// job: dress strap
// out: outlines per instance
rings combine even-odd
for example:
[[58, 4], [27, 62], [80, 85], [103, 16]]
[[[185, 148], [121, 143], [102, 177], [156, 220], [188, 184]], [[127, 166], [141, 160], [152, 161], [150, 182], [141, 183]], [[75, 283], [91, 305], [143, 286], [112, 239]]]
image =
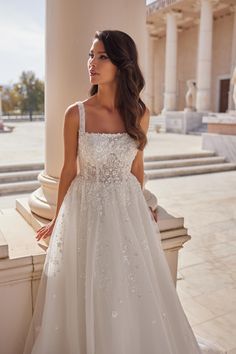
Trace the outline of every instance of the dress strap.
[[80, 117], [80, 127], [79, 131], [81, 132], [85, 132], [85, 111], [83, 103], [79, 101], [78, 104], [79, 111]]

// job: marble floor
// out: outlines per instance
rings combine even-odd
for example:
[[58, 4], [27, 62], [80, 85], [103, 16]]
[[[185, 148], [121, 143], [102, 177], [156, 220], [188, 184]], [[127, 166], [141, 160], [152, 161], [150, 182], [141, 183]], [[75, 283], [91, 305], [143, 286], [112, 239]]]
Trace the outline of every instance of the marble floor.
[[187, 242], [179, 253], [179, 260], [177, 290], [188, 319], [195, 333], [218, 344], [230, 354], [236, 354], [236, 171], [193, 176], [171, 178], [147, 182], [147, 187], [157, 195], [159, 204], [167, 210], [184, 217], [185, 224], [192, 238]]

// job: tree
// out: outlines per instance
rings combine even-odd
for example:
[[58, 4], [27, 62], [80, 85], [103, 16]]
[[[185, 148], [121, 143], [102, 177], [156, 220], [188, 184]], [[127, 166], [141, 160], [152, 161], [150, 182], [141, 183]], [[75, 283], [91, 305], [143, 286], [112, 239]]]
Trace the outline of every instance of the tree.
[[13, 86], [4, 86], [2, 92], [2, 110], [4, 114], [15, 113], [20, 111], [20, 102], [21, 98], [19, 93], [17, 89]]
[[14, 85], [14, 89], [19, 93], [20, 97], [20, 108], [22, 113], [28, 113], [31, 121], [32, 119], [33, 112], [40, 111], [42, 112], [44, 109], [44, 86], [43, 82], [36, 78], [34, 72], [30, 71], [23, 71], [20, 77], [20, 82]]
[[42, 113], [44, 110], [44, 84], [42, 80], [37, 79], [32, 71], [23, 71], [20, 77], [19, 82], [14, 84], [3, 87], [2, 96], [2, 106], [4, 114], [14, 113], [29, 114], [30, 120], [32, 119], [33, 112], [38, 112]]

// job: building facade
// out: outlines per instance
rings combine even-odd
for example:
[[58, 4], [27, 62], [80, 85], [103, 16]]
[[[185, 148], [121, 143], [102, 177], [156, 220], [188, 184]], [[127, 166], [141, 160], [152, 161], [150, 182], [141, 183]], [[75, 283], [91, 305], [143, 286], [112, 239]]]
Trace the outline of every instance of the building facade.
[[148, 84], [149, 94], [149, 104], [153, 114], [158, 114], [164, 111], [170, 111], [183, 110], [186, 106], [185, 98], [187, 91], [187, 80], [195, 81], [197, 86], [196, 101], [196, 107], [197, 111], [225, 112], [233, 108], [231, 77], [236, 63], [236, 0], [157, 0], [147, 6], [147, 21], [149, 48], [149, 73], [148, 78], [153, 80]]

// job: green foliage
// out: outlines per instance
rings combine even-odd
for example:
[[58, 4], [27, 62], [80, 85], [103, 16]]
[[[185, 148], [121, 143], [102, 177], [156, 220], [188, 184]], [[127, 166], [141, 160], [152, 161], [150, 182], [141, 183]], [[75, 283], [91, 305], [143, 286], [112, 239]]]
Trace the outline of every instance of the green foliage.
[[34, 72], [30, 71], [23, 71], [20, 77], [19, 82], [14, 84], [10, 87], [3, 88], [2, 97], [2, 103], [3, 113], [6, 114], [14, 113], [15, 114], [19, 113], [24, 114], [29, 114], [30, 120], [32, 120], [33, 113], [40, 113], [44, 112], [44, 83], [40, 80], [36, 78]]

